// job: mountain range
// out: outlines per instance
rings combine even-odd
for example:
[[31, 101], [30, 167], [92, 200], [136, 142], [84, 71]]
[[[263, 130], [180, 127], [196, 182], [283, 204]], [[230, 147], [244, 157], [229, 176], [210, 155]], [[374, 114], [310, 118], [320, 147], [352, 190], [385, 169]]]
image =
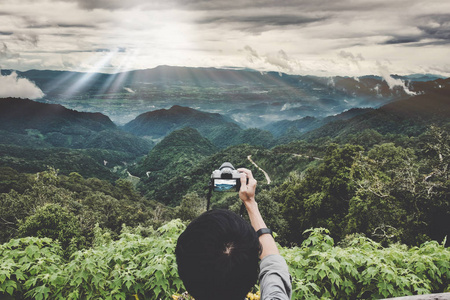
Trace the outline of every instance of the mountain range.
[[[161, 66], [153, 69], [129, 71], [115, 74], [87, 73], [60, 71], [32, 70], [24, 72], [15, 71], [19, 77], [24, 77], [35, 83], [46, 95], [38, 101], [63, 105], [68, 108], [88, 112], [101, 112], [110, 117], [117, 125], [124, 125], [140, 115], [152, 111], [167, 109], [175, 105], [194, 108], [206, 112], [219, 113], [232, 119], [245, 128], [261, 128], [274, 121], [293, 120], [308, 116], [322, 118], [340, 113], [356, 107], [366, 107], [377, 108], [391, 101], [417, 94], [425, 94], [440, 88], [441, 77], [428, 74], [419, 74], [407, 76], [392, 75], [385, 78], [378, 76], [346, 77], [325, 77], [292, 75], [275, 72], [257, 72], [253, 70], [239, 70]], [[11, 74], [12, 70], [1, 70], [2, 75]]]

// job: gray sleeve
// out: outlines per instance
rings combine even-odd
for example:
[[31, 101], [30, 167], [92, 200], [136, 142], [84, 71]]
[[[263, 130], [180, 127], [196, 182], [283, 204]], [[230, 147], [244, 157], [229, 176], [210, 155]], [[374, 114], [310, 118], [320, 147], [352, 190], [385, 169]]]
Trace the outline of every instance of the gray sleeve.
[[287, 300], [291, 299], [292, 287], [291, 281], [291, 277], [289, 273], [288, 267], [285, 260], [282, 256], [278, 255], [268, 255], [262, 259], [260, 266], [260, 275], [259, 275], [261, 295], [261, 300]]

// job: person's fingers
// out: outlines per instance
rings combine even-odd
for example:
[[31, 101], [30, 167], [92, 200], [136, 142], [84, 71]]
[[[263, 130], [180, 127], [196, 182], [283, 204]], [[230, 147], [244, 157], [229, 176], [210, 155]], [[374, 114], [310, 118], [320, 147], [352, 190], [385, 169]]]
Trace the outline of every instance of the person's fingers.
[[240, 168], [236, 170], [240, 171], [238, 172], [245, 173], [249, 179], [249, 182], [251, 179], [255, 179], [254, 178], [252, 174], [251, 170], [244, 168]]
[[247, 187], [246, 189], [247, 181], [247, 175], [245, 173], [241, 173], [240, 175], [240, 179], [241, 183], [240, 190], [242, 192], [246, 191]]

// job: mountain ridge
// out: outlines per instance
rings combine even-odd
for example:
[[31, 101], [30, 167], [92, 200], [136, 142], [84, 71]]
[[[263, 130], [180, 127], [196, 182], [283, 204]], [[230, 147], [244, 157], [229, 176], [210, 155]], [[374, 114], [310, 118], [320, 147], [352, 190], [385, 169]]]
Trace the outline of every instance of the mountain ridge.
[[30, 146], [27, 139], [32, 139], [44, 148], [53, 147], [61, 147], [75, 149], [100, 148], [139, 154], [146, 153], [153, 145], [149, 142], [122, 131], [113, 123], [109, 117], [100, 113], [81, 112], [66, 108], [62, 105], [37, 102], [29, 99], [11, 98], [0, 98], [0, 135], [2, 139], [18, 146]]
[[372, 129], [377, 131], [382, 134], [392, 133], [395, 134], [401, 133], [410, 136], [417, 136], [424, 132], [428, 126], [435, 124], [438, 125], [445, 125], [449, 123], [450, 109], [450, 80], [447, 79], [441, 89], [433, 93], [423, 94], [395, 101], [361, 115], [356, 116], [347, 120], [340, 120], [330, 123], [301, 135], [301, 139], [311, 140], [327, 136], [332, 138], [339, 137], [344, 137], [350, 134], [355, 134], [367, 129]]

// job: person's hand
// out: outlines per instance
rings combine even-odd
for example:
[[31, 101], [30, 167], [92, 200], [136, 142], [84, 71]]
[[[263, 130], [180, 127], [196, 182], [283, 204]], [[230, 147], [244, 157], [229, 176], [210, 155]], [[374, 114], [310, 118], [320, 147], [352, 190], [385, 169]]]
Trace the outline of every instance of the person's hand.
[[257, 182], [254, 178], [251, 171], [247, 169], [243, 168], [238, 168], [240, 169], [236, 169], [241, 173], [241, 185], [240, 189], [239, 194], [240, 199], [246, 204], [248, 204], [255, 201], [255, 193]]

